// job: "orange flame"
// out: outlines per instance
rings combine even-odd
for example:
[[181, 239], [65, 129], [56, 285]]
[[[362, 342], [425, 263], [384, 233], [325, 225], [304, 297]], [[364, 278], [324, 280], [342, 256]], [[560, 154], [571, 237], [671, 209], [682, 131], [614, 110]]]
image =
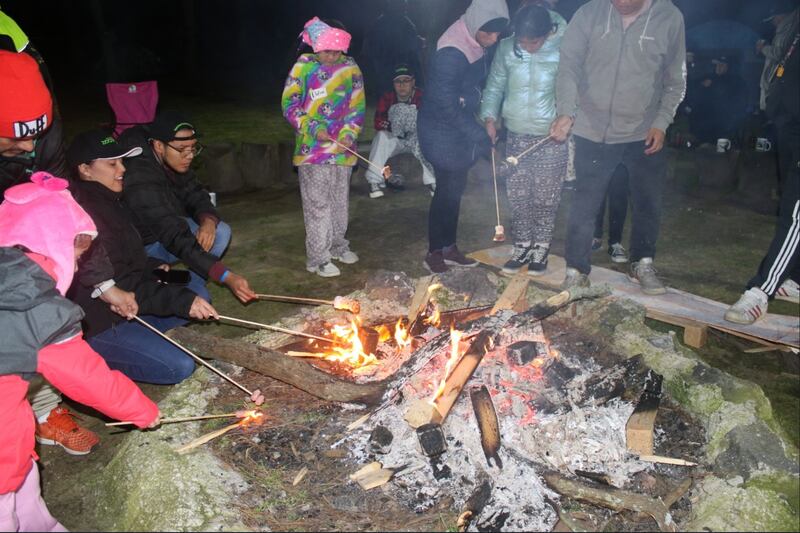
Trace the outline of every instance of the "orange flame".
[[378, 359], [372, 354], [367, 354], [364, 352], [363, 345], [359, 336], [359, 328], [355, 319], [352, 318], [349, 325], [334, 325], [330, 331], [333, 337], [341, 345], [332, 345], [332, 352], [327, 353], [323, 356], [326, 360], [345, 363], [353, 367], [361, 367], [377, 363]]
[[381, 324], [374, 328], [378, 332], [379, 338], [379, 342], [384, 342], [392, 338], [392, 333], [390, 329], [385, 325]]
[[431, 315], [424, 319], [423, 323], [434, 326], [438, 328], [441, 323], [441, 314], [438, 306], [436, 302], [432, 300], [433, 306], [433, 312]]
[[398, 320], [395, 329], [394, 338], [397, 344], [398, 348], [402, 350], [411, 345], [411, 338], [409, 335], [408, 331], [403, 322], [402, 318]]
[[256, 410], [249, 410], [244, 413], [244, 416], [239, 423], [240, 426], [246, 426], [256, 424], [260, 424], [263, 422], [264, 414], [262, 411]]
[[458, 361], [460, 357], [460, 341], [463, 335], [461, 331], [451, 328], [450, 335], [451, 347], [450, 356], [447, 362], [446, 362], [444, 374], [437, 389], [430, 401], [431, 404], [435, 404], [435, 401], [443, 394], [446, 385], [446, 381], [455, 365]]

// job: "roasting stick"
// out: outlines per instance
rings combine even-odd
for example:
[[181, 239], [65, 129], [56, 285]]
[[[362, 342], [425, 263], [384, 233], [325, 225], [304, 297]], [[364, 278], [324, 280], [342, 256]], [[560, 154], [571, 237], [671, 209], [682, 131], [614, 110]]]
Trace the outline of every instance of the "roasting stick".
[[541, 140], [535, 143], [531, 146], [516, 156], [510, 156], [505, 159], [510, 164], [514, 166], [518, 165], [519, 161], [522, 157], [526, 155], [530, 152], [538, 148], [544, 144], [552, 139], [552, 137], [548, 135], [548, 136]]
[[[237, 417], [237, 413], [226, 413], [228, 414], [207, 415], [173, 418], [166, 418], [159, 421], [160, 424], [184, 422], [210, 419], [227, 418]], [[126, 421], [119, 422], [105, 423], [106, 428], [107, 427], [129, 425], [134, 425], [136, 422]]]
[[491, 151], [492, 169], [495, 200], [496, 208], [497, 224], [495, 227], [495, 233], [493, 239], [496, 242], [501, 242], [505, 241], [504, 228], [500, 221], [499, 202], [495, 156], [494, 146]]
[[185, 352], [198, 362], [228, 381], [252, 397], [253, 393], [245, 387], [234, 380], [224, 373], [208, 363], [188, 349], [166, 335], [137, 316], [132, 317], [142, 325]]
[[354, 314], [360, 313], [360, 302], [354, 299], [340, 296], [335, 297], [334, 300], [328, 300], [312, 298], [265, 294], [256, 294], [257, 298], [263, 300], [277, 301], [317, 305], [329, 305], [338, 310], [344, 310], [349, 311]]
[[249, 321], [221, 315], [218, 316], [219, 320], [255, 326], [265, 329], [276, 331], [288, 334], [312, 339], [327, 342], [333, 344], [337, 342], [331, 339], [302, 332], [275, 326]]
[[391, 168], [387, 166], [379, 167], [368, 159], [361, 155], [356, 151], [332, 138], [329, 140], [357, 157], [366, 163], [379, 173], [384, 179], [388, 179], [388, 176], [386, 174], [386, 170]]

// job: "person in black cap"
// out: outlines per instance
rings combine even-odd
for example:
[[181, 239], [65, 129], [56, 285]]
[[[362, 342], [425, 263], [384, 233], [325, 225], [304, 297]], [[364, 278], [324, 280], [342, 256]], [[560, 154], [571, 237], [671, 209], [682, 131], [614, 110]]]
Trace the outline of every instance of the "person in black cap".
[[230, 242], [231, 228], [221, 220], [206, 191], [202, 189], [190, 168], [192, 161], [202, 150], [196, 130], [190, 120], [178, 112], [167, 111], [159, 114], [151, 125], [131, 128], [121, 136], [121, 145], [142, 147], [143, 155], [130, 161], [126, 176], [123, 199], [134, 215], [134, 223], [142, 238], [148, 255], [169, 264], [181, 261], [188, 266], [193, 276], [212, 279], [227, 286], [240, 301], [246, 302], [256, 297], [246, 279], [230, 271], [220, 260]]
[[[141, 237], [133, 225], [133, 215], [121, 199], [126, 168], [124, 163], [142, 154], [142, 147], [124, 148], [106, 131], [96, 130], [82, 133], [75, 137], [66, 155], [72, 177], [70, 188], [74, 197], [92, 218], [98, 229], [96, 241], [102, 244], [114, 269], [114, 278], [119, 288], [135, 293], [139, 313], [149, 324], [161, 331], [184, 325], [189, 318], [204, 319], [219, 316], [208, 302], [208, 293], [202, 278], [187, 286], [159, 283], [153, 273], [155, 269], [169, 270], [169, 266], [156, 259], [147, 257]], [[195, 367], [194, 361], [184, 352], [158, 336], [152, 334], [136, 321], [126, 322], [106, 305], [91, 296], [91, 288], [75, 283], [67, 295], [84, 310], [84, 334], [90, 346], [105, 359], [110, 368], [121, 371], [133, 380], [159, 384], [178, 383], [191, 375]]]
[[[394, 89], [383, 94], [378, 102], [374, 119], [375, 137], [373, 138], [369, 158], [378, 168], [382, 168], [388, 159], [401, 153], [411, 153], [421, 162], [423, 174], [423, 184], [428, 187], [432, 196], [435, 189], [435, 179], [432, 168], [422, 155], [417, 134], [417, 120], [418, 110], [421, 106], [423, 91], [415, 86], [415, 76], [413, 71], [408, 65], [400, 64], [395, 67], [393, 81]], [[370, 187], [370, 198], [378, 198], [384, 195], [385, 182], [383, 177], [370, 166], [365, 175]], [[388, 179], [388, 185], [398, 190], [403, 190], [403, 177], [393, 172]]]
[[489, 152], [491, 141], [485, 130], [475, 119], [480, 103], [482, 86], [489, 70], [489, 62], [485, 50], [495, 45], [500, 34], [508, 26], [509, 16], [505, 0], [473, 0], [463, 16], [450, 26], [437, 42], [437, 49], [431, 59], [422, 107], [418, 115], [418, 134], [423, 155], [433, 166], [437, 181], [436, 189], [429, 212], [429, 250], [423, 265], [434, 273], [446, 272], [450, 266], [475, 267], [477, 263], [459, 251], [456, 241], [461, 198], [465, 188], [468, 171], [478, 156]]

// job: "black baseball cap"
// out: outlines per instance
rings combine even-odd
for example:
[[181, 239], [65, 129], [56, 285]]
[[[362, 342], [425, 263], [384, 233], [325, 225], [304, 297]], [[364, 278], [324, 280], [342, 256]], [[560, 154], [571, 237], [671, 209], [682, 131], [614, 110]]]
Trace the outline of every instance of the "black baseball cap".
[[118, 143], [108, 131], [104, 130], [91, 130], [79, 134], [75, 137], [70, 145], [66, 156], [68, 164], [72, 168], [76, 167], [81, 164], [97, 160], [105, 160], [138, 156], [142, 153], [142, 148], [137, 146], [132, 148], [127, 149]]
[[398, 64], [395, 68], [393, 72], [393, 81], [400, 77], [414, 77], [414, 71], [406, 64]]
[[[158, 140], [164, 142], [169, 142], [175, 140], [191, 140], [200, 137], [193, 124], [186, 116], [177, 111], [165, 111], [158, 114], [155, 119], [148, 128], [150, 139]], [[184, 129], [192, 130], [192, 134], [188, 136], [185, 135], [177, 136], [177, 132]]]
[[768, 22], [778, 15], [787, 14], [797, 9], [800, 4], [797, 0], [773, 0], [769, 5], [769, 9], [767, 18], [763, 19], [763, 22]]

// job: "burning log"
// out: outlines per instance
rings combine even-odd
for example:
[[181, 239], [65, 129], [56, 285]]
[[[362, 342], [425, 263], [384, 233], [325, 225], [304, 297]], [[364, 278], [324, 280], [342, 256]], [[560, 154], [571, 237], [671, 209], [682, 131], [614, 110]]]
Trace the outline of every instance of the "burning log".
[[664, 503], [659, 500], [635, 493], [610, 487], [596, 487], [579, 481], [571, 480], [560, 474], [553, 472], [544, 474], [544, 478], [547, 484], [558, 493], [568, 497], [611, 509], [617, 511], [628, 510], [649, 515], [655, 519], [660, 531], [673, 532], [678, 530]]
[[604, 284], [599, 286], [583, 287], [575, 287], [558, 293], [535, 305], [529, 310], [514, 316], [509, 321], [509, 326], [515, 327], [528, 322], [544, 319], [558, 311], [561, 308], [570, 303], [581, 299], [596, 298], [606, 296], [610, 294], [610, 288]]
[[281, 353], [239, 340], [231, 339], [224, 339], [200, 333], [187, 328], [176, 328], [170, 331], [170, 336], [182, 343], [201, 351], [209, 358], [229, 362], [291, 385], [320, 398], [330, 401], [362, 403], [368, 405], [374, 405], [380, 402], [386, 386], [380, 383], [358, 384], [338, 379], [302, 361], [291, 358]]
[[481, 435], [481, 445], [488, 464], [492, 466], [492, 458], [494, 461], [494, 465], [502, 470], [502, 462], [498, 454], [501, 444], [499, 426], [495, 408], [488, 390], [485, 385], [470, 391], [470, 396], [473, 408]]

